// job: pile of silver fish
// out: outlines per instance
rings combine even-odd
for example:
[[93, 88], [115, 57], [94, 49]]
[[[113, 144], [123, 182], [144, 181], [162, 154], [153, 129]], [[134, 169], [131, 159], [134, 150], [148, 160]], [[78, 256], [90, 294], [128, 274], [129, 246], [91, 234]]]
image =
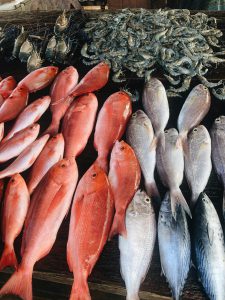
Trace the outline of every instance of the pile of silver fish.
[[26, 25], [26, 29], [22, 26], [12, 25], [2, 28], [0, 32], [0, 54], [4, 55], [8, 59], [12, 60], [18, 58], [23, 63], [27, 63], [27, 71], [30, 72], [39, 68], [45, 63], [59, 65], [68, 65], [74, 63], [76, 59], [76, 50], [81, 44], [82, 37], [83, 33], [81, 29], [86, 19], [84, 14], [80, 11], [76, 11], [69, 14], [64, 11], [56, 20], [55, 24], [44, 26], [39, 24], [31, 25]]
[[210, 68], [224, 62], [225, 58], [219, 58], [225, 54], [218, 41], [222, 35], [222, 31], [218, 29], [216, 19], [200, 12], [196, 14], [191, 15], [189, 10], [163, 10], [151, 11], [142, 9], [136, 10], [123, 9], [121, 12], [103, 14], [96, 18], [90, 19], [85, 25], [85, 32], [90, 40], [83, 47], [81, 53], [84, 58], [83, 62], [88, 65], [95, 64], [103, 60], [110, 62], [114, 73], [113, 77], [113, 81], [117, 82], [126, 81], [125, 71], [128, 70], [135, 73], [139, 77], [148, 79], [155, 69], [161, 69], [163, 74], [168, 81], [170, 86], [167, 92], [168, 96], [175, 97], [189, 89], [192, 78], [196, 76], [203, 84], [212, 89], [213, 94], [220, 99], [225, 99], [225, 92], [223, 88], [216, 89], [222, 82], [208, 82], [205, 76]]

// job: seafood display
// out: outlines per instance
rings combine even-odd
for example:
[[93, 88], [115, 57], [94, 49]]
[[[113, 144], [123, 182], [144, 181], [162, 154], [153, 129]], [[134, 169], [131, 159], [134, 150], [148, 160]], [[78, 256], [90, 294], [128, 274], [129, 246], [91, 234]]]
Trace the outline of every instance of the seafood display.
[[121, 275], [125, 282], [127, 293], [127, 300], [139, 299], [138, 294], [140, 286], [145, 278], [151, 263], [156, 236], [156, 226], [155, 213], [153, 208], [152, 201], [144, 191], [138, 190], [135, 194], [127, 209], [126, 213], [125, 224], [126, 222], [127, 237], [119, 236], [120, 261], [121, 271]]
[[185, 282], [187, 278], [190, 267], [191, 255], [191, 244], [190, 237], [186, 215], [181, 205], [177, 211], [177, 215], [176, 220], [172, 217], [171, 204], [169, 193], [167, 193], [163, 199], [159, 214], [158, 225], [158, 230], [159, 248], [162, 271], [167, 280], [172, 291], [173, 299], [179, 300], [183, 290]]
[[225, 247], [223, 231], [216, 211], [210, 199], [206, 194], [202, 193], [200, 196], [195, 208], [193, 222], [193, 237], [194, 251], [195, 263], [198, 273], [198, 275], [207, 294], [210, 299], [216, 299], [221, 300], [225, 298]]
[[136, 10], [124, 9], [117, 13], [102, 14], [97, 18], [91, 18], [85, 25], [85, 32], [90, 40], [83, 47], [81, 51], [83, 58], [83, 63], [88, 65], [95, 64], [103, 60], [110, 62], [114, 73], [113, 78], [114, 82], [121, 82], [126, 80], [125, 72], [128, 70], [134, 73], [139, 77], [149, 78], [155, 69], [161, 69], [165, 78], [170, 84], [167, 94], [174, 97], [189, 89], [192, 78], [196, 76], [201, 83], [212, 89], [214, 95], [221, 99], [225, 99], [225, 94], [222, 88], [216, 89], [217, 86], [222, 85], [222, 81], [214, 83], [208, 81], [205, 76], [210, 68], [225, 61], [223, 57], [225, 53], [220, 43], [220, 38], [223, 32], [217, 28], [216, 18], [210, 17], [203, 13], [199, 12], [195, 14], [191, 14], [189, 10], [185, 9], [175, 10], [161, 10], [154, 11], [142, 9]]

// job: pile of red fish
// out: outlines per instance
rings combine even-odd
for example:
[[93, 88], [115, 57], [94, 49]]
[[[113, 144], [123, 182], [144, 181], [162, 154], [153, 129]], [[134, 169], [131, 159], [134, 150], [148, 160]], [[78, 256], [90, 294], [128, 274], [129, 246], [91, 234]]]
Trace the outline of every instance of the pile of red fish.
[[[69, 209], [73, 198], [67, 247], [67, 257], [69, 268], [74, 275], [74, 282], [70, 298], [83, 300], [90, 299], [87, 280], [107, 240], [119, 233], [126, 236], [125, 219], [126, 209], [139, 186], [141, 173], [138, 161], [132, 148], [123, 141], [120, 141], [132, 112], [131, 98], [126, 92], [120, 91], [111, 95], [105, 102], [97, 117], [97, 121], [95, 126], [98, 104], [98, 100], [93, 92], [100, 89], [107, 83], [110, 69], [106, 63], [100, 63], [86, 74], [78, 84], [78, 73], [74, 67], [69, 67], [58, 74], [58, 67], [46, 67], [35, 71], [26, 76], [17, 86], [12, 76], [0, 81], [0, 93], [1, 97], [0, 116], [1, 139], [0, 146], [0, 162], [6, 162], [14, 157], [16, 159], [0, 172], [1, 186], [1, 192], [4, 186], [3, 178], [10, 177], [4, 195], [2, 218], [2, 234], [5, 247], [0, 262], [0, 269], [10, 266], [15, 267], [16, 271], [1, 289], [0, 294], [15, 294], [26, 300], [32, 299], [32, 273], [35, 263], [49, 253], [55, 241], [59, 228]], [[82, 177], [77, 186], [78, 174], [76, 158], [84, 149], [93, 130], [95, 124], [94, 146], [98, 154], [97, 159]], [[52, 121], [47, 130], [38, 137], [40, 131], [40, 126], [37, 122], [50, 106]], [[45, 96], [27, 105], [29, 98], [29, 94], [42, 89], [49, 85], [53, 81], [49, 96]], [[13, 245], [16, 238], [22, 230], [21, 262], [18, 264]], [[4, 137], [4, 123], [15, 119], [14, 124]], [[30, 168], [29, 175], [26, 182], [20, 174]]]

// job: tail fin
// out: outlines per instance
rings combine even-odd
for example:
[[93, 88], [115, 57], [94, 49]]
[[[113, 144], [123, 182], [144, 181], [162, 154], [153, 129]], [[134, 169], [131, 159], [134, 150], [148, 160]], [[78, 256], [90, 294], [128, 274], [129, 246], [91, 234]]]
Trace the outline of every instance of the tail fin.
[[0, 271], [9, 266], [11, 266], [15, 268], [16, 269], [18, 268], [18, 264], [16, 256], [14, 250], [13, 246], [5, 246], [0, 262]]
[[146, 191], [149, 197], [153, 197], [159, 199], [160, 199], [160, 195], [156, 184], [155, 180], [151, 182], [145, 182], [145, 185]]
[[165, 134], [163, 130], [161, 133], [160, 131], [158, 135], [157, 136], [157, 148], [160, 144], [161, 145], [163, 150], [165, 150]]
[[20, 268], [15, 272], [1, 289], [0, 292], [0, 296], [10, 294], [16, 295], [23, 299], [24, 300], [32, 300], [32, 269], [30, 270]]
[[140, 300], [139, 295], [138, 297], [138, 293], [133, 294], [135, 293], [131, 294], [127, 294], [126, 299], [127, 300]]
[[108, 161], [106, 157], [98, 157], [96, 160], [96, 162], [100, 168], [101, 168], [106, 172], [104, 173], [108, 174]]
[[86, 279], [81, 280], [83, 281], [77, 280], [79, 281], [74, 281], [72, 288], [72, 289], [69, 300], [91, 300], [91, 298], [88, 286], [87, 281]]
[[188, 132], [181, 132], [179, 135], [179, 136], [181, 140], [184, 154], [185, 156], [188, 151], [188, 140], [187, 136]]
[[180, 204], [186, 212], [190, 217], [191, 219], [192, 217], [191, 212], [189, 207], [179, 187], [177, 190], [172, 190], [170, 193], [171, 202], [171, 206], [172, 214], [175, 220], [176, 220], [176, 209], [178, 204]]
[[42, 135], [49, 134], [51, 135], [49, 136], [53, 136], [57, 134], [59, 130], [60, 121], [52, 121], [50, 125], [44, 132]]
[[199, 194], [197, 193], [192, 193], [190, 207], [191, 205], [192, 210], [194, 208], [199, 196]]
[[223, 217], [225, 220], [225, 191], [224, 189], [223, 196]]
[[113, 222], [109, 235], [109, 240], [111, 240], [114, 235], [119, 234], [126, 238], [127, 234], [126, 228], [125, 225], [125, 214], [120, 214], [116, 213], [114, 217]]

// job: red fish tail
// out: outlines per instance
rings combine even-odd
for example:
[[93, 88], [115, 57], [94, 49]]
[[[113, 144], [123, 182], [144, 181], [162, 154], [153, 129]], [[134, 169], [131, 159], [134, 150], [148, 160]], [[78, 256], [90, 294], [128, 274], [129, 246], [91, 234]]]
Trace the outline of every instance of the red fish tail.
[[126, 238], [127, 234], [125, 223], [125, 213], [117, 213], [117, 211], [114, 217], [113, 222], [109, 235], [109, 239], [110, 241], [113, 237], [115, 235], [119, 234]]
[[18, 266], [18, 264], [15, 252], [13, 246], [8, 246], [6, 245], [3, 252], [0, 262], [0, 271], [9, 266], [13, 266], [16, 270]]
[[88, 286], [87, 280], [86, 278], [82, 278], [78, 280], [75, 279], [73, 284], [70, 296], [70, 300], [91, 300], [91, 298]]
[[32, 269], [19, 268], [18, 271], [14, 272], [13, 274], [3, 287], [1, 288], [0, 292], [0, 296], [9, 294], [16, 295], [23, 299], [24, 300], [32, 300]]
[[104, 173], [108, 174], [108, 162], [107, 157], [98, 157], [96, 160], [96, 162], [100, 168], [101, 168], [106, 172]]
[[44, 131], [43, 135], [48, 134], [50, 134], [50, 136], [53, 136], [57, 134], [59, 130], [60, 122], [60, 120], [54, 119], [52, 119], [51, 123], [48, 128]]

